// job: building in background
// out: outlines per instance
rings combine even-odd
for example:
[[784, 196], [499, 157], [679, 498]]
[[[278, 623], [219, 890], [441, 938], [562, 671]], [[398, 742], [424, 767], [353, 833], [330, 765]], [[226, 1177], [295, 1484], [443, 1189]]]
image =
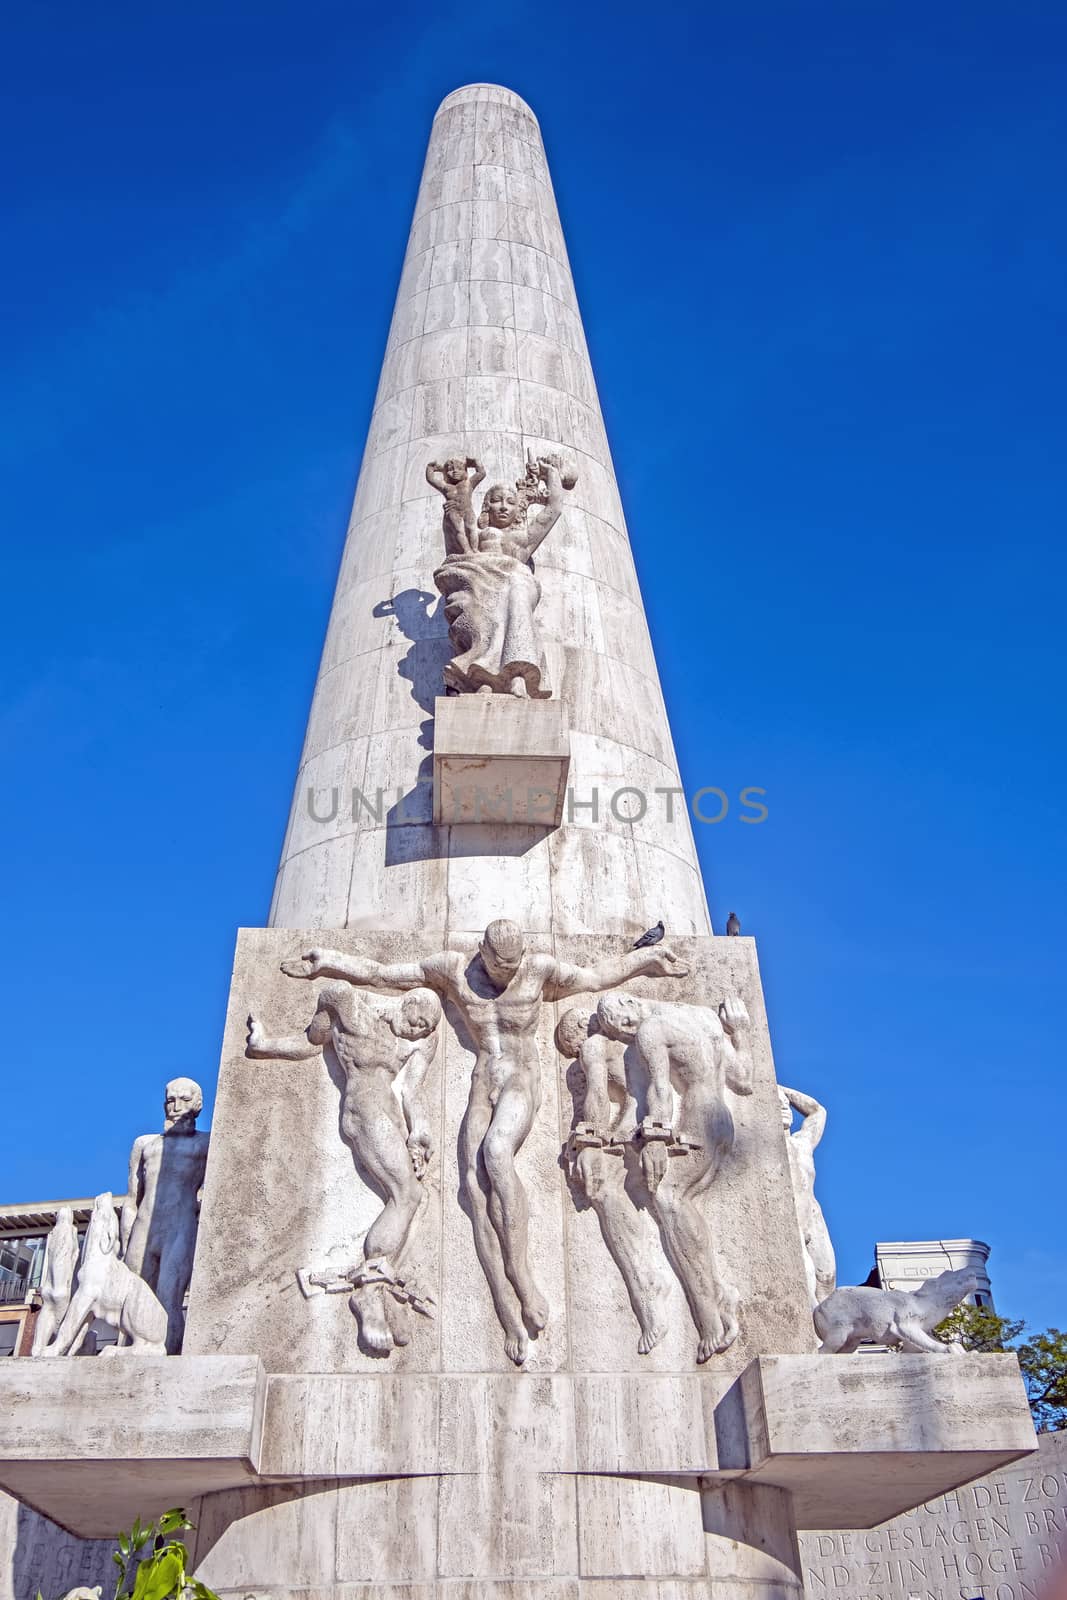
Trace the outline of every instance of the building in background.
[[869, 1286], [913, 1291], [919, 1288], [922, 1282], [949, 1269], [972, 1268], [980, 1275], [981, 1283], [979, 1289], [967, 1299], [967, 1303], [993, 1309], [993, 1299], [987, 1267], [990, 1245], [975, 1239], [949, 1239], [899, 1242], [878, 1242], [875, 1247], [875, 1265], [866, 1281]]

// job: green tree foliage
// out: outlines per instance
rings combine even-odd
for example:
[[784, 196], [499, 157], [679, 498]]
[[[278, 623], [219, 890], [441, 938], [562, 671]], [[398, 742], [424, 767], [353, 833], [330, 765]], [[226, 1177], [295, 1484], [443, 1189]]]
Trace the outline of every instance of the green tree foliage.
[[1027, 1339], [1016, 1348], [1035, 1425], [1042, 1431], [1053, 1431], [1067, 1426], [1067, 1333], [1051, 1327], [1044, 1333]]
[[1013, 1343], [1025, 1329], [1025, 1323], [998, 1316], [990, 1307], [961, 1304], [934, 1329], [935, 1336], [947, 1342], [960, 1344], [966, 1351], [999, 1352], [1013, 1348]]
[[965, 1350], [983, 1352], [1011, 1351], [1017, 1356], [1035, 1426], [1040, 1431], [1055, 1431], [1067, 1426], [1067, 1333], [1053, 1327], [1040, 1334], [1024, 1338], [1026, 1323], [999, 1316], [988, 1307], [961, 1305], [937, 1326], [934, 1334], [947, 1342], [959, 1343]]

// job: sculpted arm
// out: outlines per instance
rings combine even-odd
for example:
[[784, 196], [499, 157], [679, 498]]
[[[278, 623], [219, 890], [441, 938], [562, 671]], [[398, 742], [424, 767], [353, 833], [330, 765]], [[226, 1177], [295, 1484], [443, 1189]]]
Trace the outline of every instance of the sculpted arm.
[[813, 1149], [819, 1144], [825, 1130], [827, 1113], [824, 1107], [812, 1097], [781, 1085], [782, 1091], [789, 1102], [804, 1120], [793, 1136], [802, 1139]]
[[558, 467], [554, 462], [543, 458], [538, 464], [547, 492], [546, 503], [535, 518], [529, 519], [526, 552], [528, 559], [533, 554], [557, 522], [563, 506], [563, 490]]
[[119, 1210], [120, 1255], [125, 1257], [135, 1221], [145, 1193], [144, 1156], [146, 1146], [153, 1136], [145, 1135], [137, 1137], [131, 1150], [126, 1198]]
[[271, 1037], [266, 1034], [257, 1018], [252, 1013], [247, 1017], [248, 1036], [245, 1055], [257, 1059], [307, 1060], [319, 1054], [329, 1035], [329, 1016], [323, 1012], [318, 1012], [304, 1034], [284, 1037]]
[[753, 1064], [749, 1038], [750, 1020], [743, 1002], [738, 997], [730, 997], [719, 1006], [719, 1019], [724, 1030], [723, 1051], [724, 1076], [727, 1087], [739, 1095], [751, 1095], [753, 1088]]
[[416, 1176], [421, 1177], [432, 1155], [433, 1143], [429, 1124], [421, 1098], [421, 1090], [429, 1067], [437, 1049], [437, 1034], [434, 1033], [415, 1047], [407, 1059], [400, 1081], [400, 1101], [409, 1133], [407, 1144]]
[[144, 1195], [144, 1185], [142, 1161], [145, 1146], [150, 1136], [140, 1136], [135, 1141], [131, 1151], [129, 1167], [127, 1195], [134, 1208], [140, 1205]]
[[618, 957], [610, 957], [590, 967], [581, 967], [553, 960], [545, 989], [546, 998], [559, 999], [582, 993], [599, 992], [617, 987], [628, 979], [639, 975], [685, 977], [690, 969], [667, 947], [630, 951]]
[[354, 984], [400, 990], [428, 986], [438, 991], [446, 988], [451, 964], [449, 953], [445, 952], [420, 962], [382, 963], [369, 958], [350, 956], [333, 950], [315, 948], [307, 951], [302, 958], [281, 962], [282, 971], [290, 977], [310, 979], [320, 977], [338, 978]]
[[[662, 1023], [659, 1019], [652, 1017], [641, 1024], [635, 1037], [635, 1044], [648, 1073], [649, 1081], [646, 1100], [647, 1120], [673, 1131], [674, 1099], [671, 1082], [670, 1053]], [[646, 1140], [641, 1150], [642, 1173], [649, 1191], [654, 1194], [666, 1171], [668, 1158], [666, 1144], [662, 1137]]]
[[597, 1033], [585, 1038], [580, 1049], [579, 1060], [585, 1074], [586, 1086], [582, 1112], [584, 1119], [602, 1133], [607, 1130], [611, 1117], [611, 1109], [609, 1093], [609, 1041], [601, 1034]]
[[635, 1041], [639, 1052], [648, 1072], [649, 1082], [646, 1101], [649, 1120], [662, 1123], [669, 1127], [673, 1124], [674, 1102], [670, 1070], [670, 1054], [661, 1022], [653, 1017], [640, 1024]]
[[486, 468], [475, 458], [469, 456], [466, 460], [467, 467], [474, 469], [470, 479], [470, 483], [471, 489], [477, 488], [484, 479], [486, 475]]
[[435, 462], [431, 462], [426, 465], [425, 473], [426, 479], [429, 484], [440, 492], [445, 493], [448, 486], [442, 470], [439, 464]]

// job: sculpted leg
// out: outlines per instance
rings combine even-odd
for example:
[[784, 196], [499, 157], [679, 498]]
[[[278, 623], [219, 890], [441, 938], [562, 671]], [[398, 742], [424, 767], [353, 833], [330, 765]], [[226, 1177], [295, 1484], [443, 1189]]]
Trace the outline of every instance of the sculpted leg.
[[[409, 1241], [410, 1233], [421, 1204], [422, 1190], [415, 1176], [398, 1112], [383, 1099], [381, 1105], [362, 1105], [358, 1115], [345, 1113], [344, 1130], [357, 1158], [387, 1201], [365, 1236], [363, 1248], [365, 1263], [377, 1262], [384, 1274], [391, 1274]], [[392, 1297], [387, 1290], [373, 1283], [357, 1284], [349, 1301], [357, 1318], [362, 1342], [372, 1351], [386, 1355], [396, 1344], [408, 1344], [404, 1310], [397, 1306], [395, 1317], [391, 1315]]]
[[598, 1218], [603, 1238], [623, 1278], [631, 1305], [640, 1327], [639, 1354], [648, 1353], [662, 1340], [667, 1328], [665, 1305], [670, 1287], [649, 1251], [649, 1243], [640, 1215], [625, 1189], [626, 1170], [622, 1161], [599, 1150], [587, 1149], [580, 1152], [576, 1165], [577, 1176]]
[[130, 1270], [145, 1278], [145, 1257], [148, 1238], [148, 1230], [143, 1214], [140, 1219], [135, 1218], [129, 1230], [127, 1246], [122, 1258]]
[[415, 1176], [405, 1138], [389, 1123], [379, 1120], [365, 1128], [355, 1146], [358, 1157], [386, 1198], [385, 1206], [368, 1231], [364, 1243], [364, 1254], [367, 1259], [384, 1255], [394, 1261], [405, 1247], [422, 1199], [422, 1190]]
[[815, 1292], [819, 1303], [833, 1292], [836, 1286], [836, 1261], [828, 1230], [819, 1203], [813, 1199], [811, 1203], [811, 1214], [808, 1241], [808, 1250], [813, 1265], [816, 1281]]
[[505, 1273], [498, 1234], [490, 1220], [488, 1206], [489, 1183], [480, 1158], [481, 1143], [491, 1120], [491, 1109], [484, 1097], [472, 1094], [460, 1133], [460, 1154], [463, 1170], [464, 1191], [470, 1208], [476, 1250], [489, 1286], [497, 1316], [504, 1330], [506, 1354], [514, 1362], [520, 1366], [528, 1354], [528, 1336], [521, 1317], [518, 1301]]
[[547, 1301], [535, 1283], [528, 1262], [529, 1208], [526, 1193], [515, 1167], [515, 1157], [530, 1129], [535, 1108], [526, 1085], [513, 1079], [501, 1092], [491, 1122], [482, 1142], [481, 1152], [490, 1187], [488, 1206], [490, 1218], [499, 1238], [506, 1274], [519, 1297], [525, 1323], [534, 1332], [540, 1331], [546, 1324], [548, 1313]]
[[116, 1311], [114, 1303], [106, 1306], [107, 1320], [111, 1320], [129, 1340], [132, 1350], [141, 1354], [167, 1354], [168, 1320], [166, 1309], [156, 1295], [139, 1279], [133, 1277], [127, 1280], [127, 1289], [121, 1304]]
[[169, 1354], [180, 1353], [184, 1334], [184, 1298], [191, 1271], [194, 1240], [187, 1241], [179, 1236], [170, 1243], [161, 1256], [157, 1278], [156, 1294], [167, 1315], [166, 1347]]
[[802, 1250], [805, 1275], [810, 1303], [813, 1309], [819, 1302], [817, 1274], [812, 1256], [808, 1239], [804, 1238], [802, 1242]]
[[653, 1210], [660, 1225], [666, 1252], [687, 1296], [699, 1336], [697, 1362], [704, 1362], [713, 1354], [725, 1350], [737, 1335], [736, 1316], [724, 1318], [720, 1295], [720, 1285], [715, 1272], [712, 1242], [707, 1224], [691, 1196], [682, 1190], [669, 1169], [652, 1199]]
[[905, 1353], [926, 1353], [949, 1354], [954, 1351], [959, 1352], [962, 1347], [947, 1344], [929, 1335], [917, 1322], [900, 1323], [899, 1330], [901, 1346]]
[[56, 1330], [57, 1323], [54, 1311], [46, 1302], [40, 1308], [34, 1330], [33, 1344], [31, 1354], [35, 1356], [41, 1355], [51, 1340]]
[[52, 1343], [42, 1354], [53, 1356], [60, 1356], [75, 1353], [84, 1340], [93, 1318], [93, 1307], [91, 1298], [75, 1294]]

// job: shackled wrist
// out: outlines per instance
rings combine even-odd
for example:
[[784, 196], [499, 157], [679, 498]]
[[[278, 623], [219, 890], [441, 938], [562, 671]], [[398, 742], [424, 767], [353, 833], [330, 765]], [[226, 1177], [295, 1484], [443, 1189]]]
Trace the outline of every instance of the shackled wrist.
[[674, 1142], [674, 1131], [670, 1124], [647, 1117], [638, 1125], [636, 1136], [639, 1141], [650, 1143], [660, 1142], [668, 1144]]

